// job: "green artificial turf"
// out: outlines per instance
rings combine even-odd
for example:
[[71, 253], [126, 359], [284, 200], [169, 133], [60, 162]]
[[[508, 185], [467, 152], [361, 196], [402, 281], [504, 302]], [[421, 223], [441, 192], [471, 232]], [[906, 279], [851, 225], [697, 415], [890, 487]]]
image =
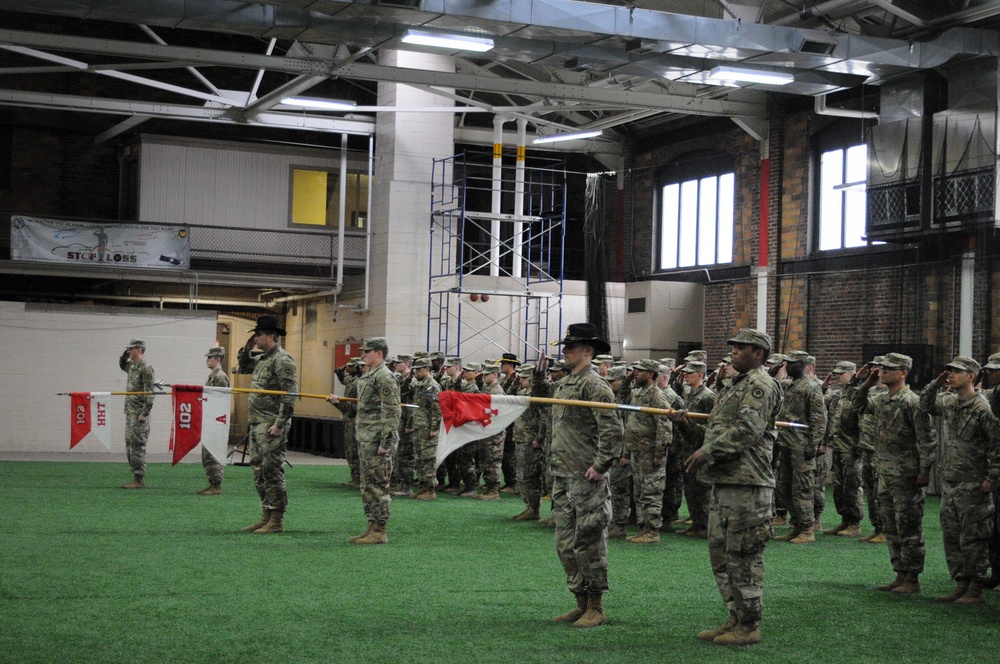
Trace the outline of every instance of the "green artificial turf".
[[287, 471], [290, 501], [285, 534], [264, 536], [237, 532], [261, 514], [248, 467], [228, 467], [223, 496], [203, 497], [193, 493], [206, 484], [199, 464], [151, 465], [144, 492], [118, 489], [129, 477], [126, 464], [0, 462], [0, 662], [433, 662], [463, 664], [474, 662], [833, 661], [951, 662], [995, 659], [1000, 593], [989, 593], [987, 606], [959, 607], [935, 603], [932, 597], [951, 590], [941, 546], [937, 499], [929, 498], [925, 519], [928, 552], [923, 596], [905, 597], [871, 589], [892, 578], [886, 547], [825, 535], [808, 547], [771, 542], [766, 553], [765, 612], [761, 645], [733, 650], [698, 641], [695, 633], [727, 618], [709, 570], [706, 542], [665, 534], [661, 544], [641, 546], [614, 540], [609, 547], [611, 593], [605, 597], [608, 625], [584, 631], [549, 621], [574, 606], [554, 550], [552, 529], [506, 519], [523, 508], [516, 496], [488, 502], [444, 496], [435, 502], [393, 499], [388, 545], [365, 548], [345, 540], [365, 527], [359, 493], [339, 485], [348, 478], [344, 466], [298, 466]]

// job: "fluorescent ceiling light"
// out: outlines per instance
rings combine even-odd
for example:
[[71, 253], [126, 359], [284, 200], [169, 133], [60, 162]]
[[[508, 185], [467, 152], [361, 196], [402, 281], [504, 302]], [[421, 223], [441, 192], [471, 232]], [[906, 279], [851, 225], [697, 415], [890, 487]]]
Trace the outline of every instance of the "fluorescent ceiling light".
[[532, 144], [543, 144], [574, 140], [579, 140], [591, 138], [602, 135], [602, 130], [592, 130], [579, 132], [554, 134], [533, 139]]
[[795, 81], [794, 74], [752, 69], [747, 69], [724, 66], [719, 66], [712, 69], [708, 78], [723, 81], [729, 81], [749, 83], [756, 83], [774, 85], [787, 85]]
[[455, 50], [462, 50], [480, 52], [484, 52], [494, 49], [494, 39], [463, 35], [439, 33], [432, 33], [413, 30], [408, 30], [401, 39], [402, 43]]
[[281, 103], [285, 105], [324, 110], [353, 110], [357, 105], [355, 101], [333, 100], [305, 97], [290, 97], [282, 99]]

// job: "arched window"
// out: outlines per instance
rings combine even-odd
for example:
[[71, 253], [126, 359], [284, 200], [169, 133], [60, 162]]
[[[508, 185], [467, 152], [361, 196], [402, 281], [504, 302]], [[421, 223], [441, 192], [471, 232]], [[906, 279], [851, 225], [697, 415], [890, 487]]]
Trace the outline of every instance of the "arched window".
[[664, 270], [731, 263], [733, 258], [735, 185], [734, 173], [731, 156], [716, 152], [701, 151], [686, 153], [660, 171], [657, 177], [659, 229], [658, 269]]

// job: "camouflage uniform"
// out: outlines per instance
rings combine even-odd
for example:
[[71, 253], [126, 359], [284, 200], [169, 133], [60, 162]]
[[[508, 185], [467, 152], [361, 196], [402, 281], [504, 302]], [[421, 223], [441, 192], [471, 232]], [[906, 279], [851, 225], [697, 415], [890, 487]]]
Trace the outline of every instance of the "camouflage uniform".
[[[679, 447], [672, 446], [668, 452], [665, 470], [665, 482], [662, 515], [663, 524], [668, 528], [678, 517], [684, 494], [684, 465], [685, 457]], [[669, 385], [666, 389], [661, 390], [667, 404], [667, 408], [682, 410], [686, 407], [684, 401]]]
[[[624, 457], [631, 459], [634, 496], [638, 520], [644, 528], [658, 530], [662, 524], [662, 501], [665, 479], [665, 462], [672, 439], [672, 424], [666, 415], [656, 415], [639, 412], [630, 412], [625, 425]], [[633, 389], [630, 406], [664, 409], [668, 407], [662, 392], [655, 384]]]
[[[633, 498], [634, 472], [631, 465], [623, 465], [617, 461], [609, 470], [608, 477], [612, 503], [611, 523], [620, 534], [625, 529], [629, 516]], [[624, 436], [613, 443], [619, 459], [626, 455]], [[630, 400], [631, 389], [621, 389], [617, 399], [618, 404], [628, 404]], [[618, 410], [618, 415], [626, 427], [630, 413], [625, 410]]]
[[863, 515], [862, 476], [861, 456], [856, 433], [852, 432], [845, 421], [847, 413], [851, 406], [850, 400], [840, 386], [832, 386], [825, 396], [828, 414], [828, 423], [826, 439], [826, 446], [832, 451], [833, 493], [835, 508], [845, 525], [860, 525]]
[[859, 415], [866, 412], [873, 414], [875, 455], [874, 464], [879, 476], [878, 498], [883, 532], [886, 536], [893, 568], [897, 574], [909, 573], [920, 574], [923, 570], [925, 551], [922, 523], [925, 499], [925, 489], [916, 485], [917, 474], [929, 473], [936, 456], [936, 436], [928, 415], [919, 411], [919, 398], [907, 385], [892, 396], [887, 390], [873, 395], [863, 383], [853, 396], [853, 406]]
[[793, 532], [800, 533], [811, 531], [814, 523], [814, 505], [813, 478], [816, 468], [816, 456], [826, 434], [827, 415], [822, 393], [817, 385], [805, 375], [791, 382], [785, 393], [778, 419], [808, 425], [808, 430], [783, 427], [778, 431], [779, 461], [780, 466], [778, 488], [782, 504], [790, 513]]
[[[707, 530], [709, 504], [711, 497], [711, 484], [702, 481], [699, 477], [700, 473], [696, 472], [685, 472], [684, 487], [688, 510], [692, 523], [692, 530]], [[707, 420], [690, 418], [686, 424], [679, 424], [681, 443], [678, 456], [685, 458], [703, 446]], [[691, 392], [687, 400], [687, 410], [694, 413], [711, 413], [717, 400], [716, 393], [703, 385]]]
[[[218, 485], [222, 483], [224, 476], [224, 463], [214, 458], [203, 445], [202, 447], [201, 457], [206, 476], [210, 484]], [[220, 367], [216, 367], [211, 373], [206, 383], [206, 386], [214, 387], [229, 388], [230, 384], [228, 377]]]
[[740, 623], [755, 624], [761, 619], [763, 606], [763, 556], [771, 531], [773, 490], [775, 483], [771, 462], [775, 433], [774, 423], [782, 402], [781, 387], [761, 366], [732, 378], [730, 385], [718, 398], [705, 431], [705, 441], [700, 450], [707, 463], [701, 477], [713, 485], [708, 524], [709, 554], [717, 586], [727, 607]]
[[[146, 450], [150, 426], [148, 419], [154, 402], [154, 395], [127, 395], [125, 399], [126, 433], [125, 439], [128, 461], [132, 474], [142, 478], [146, 471]], [[155, 380], [153, 367], [143, 358], [136, 365], [126, 356], [121, 356], [119, 363], [121, 369], [127, 373], [126, 391], [137, 391], [152, 392]], [[140, 415], [147, 418], [143, 421], [139, 420]]]
[[[479, 461], [478, 465], [483, 474], [486, 494], [500, 489], [501, 473], [507, 429], [503, 431], [490, 437], [478, 441]], [[499, 381], [491, 385], [484, 385], [482, 393], [493, 395], [505, 395], [503, 387]]]
[[[569, 590], [575, 594], [604, 592], [608, 591], [607, 568], [607, 528], [611, 513], [610, 489], [607, 478], [597, 482], [585, 479], [586, 470], [592, 466], [597, 472], [606, 474], [618, 458], [614, 442], [623, 438], [623, 424], [615, 411], [552, 404], [552, 440], [549, 463], [553, 478], [552, 509], [556, 522], [556, 549], [565, 571]], [[606, 382], [588, 366], [578, 373], [569, 375], [556, 384], [554, 398], [614, 403], [614, 395]], [[538, 387], [544, 388], [544, 376], [536, 371], [532, 377], [533, 393], [537, 394]]]
[[[456, 478], [460, 478], [464, 484], [464, 492], [475, 491], [479, 484], [479, 480], [476, 465], [476, 460], [480, 441], [465, 445], [454, 452], [456, 468]], [[463, 393], [479, 393], [480, 391], [475, 381], [461, 378], [456, 381], [454, 389]], [[452, 470], [449, 469], [449, 477]]]
[[[548, 414], [544, 410], [542, 405], [533, 403], [513, 424], [513, 440], [515, 445], [517, 461], [516, 475], [520, 480], [518, 485], [523, 501], [528, 508], [537, 512], [539, 510], [543, 489], [544, 448], [542, 442], [544, 438]], [[515, 393], [519, 396], [530, 396], [530, 388], [521, 388]]]
[[[343, 416], [344, 432], [345, 457], [349, 466], [351, 481], [360, 485], [360, 469], [358, 447], [356, 437], [356, 422], [357, 406], [355, 401], [339, 401], [336, 406]], [[357, 376], [350, 374], [341, 379], [345, 386], [344, 393], [344, 398], [357, 399]]]
[[[414, 474], [415, 454], [412, 421], [413, 409], [405, 408], [401, 410], [400, 422], [399, 443], [393, 459], [393, 475], [394, 483], [398, 485], [401, 490], [407, 491], [412, 487]], [[394, 374], [399, 387], [400, 403], [412, 403], [412, 384], [414, 377], [412, 371], [405, 376]]]
[[[287, 508], [287, 492], [283, 469], [287, 453], [288, 434], [297, 396], [291, 395], [253, 394], [248, 397], [249, 447], [255, 487], [265, 510], [277, 510], [283, 513]], [[279, 345], [275, 345], [271, 350], [257, 357], [241, 351], [238, 357], [240, 373], [252, 373], [251, 388], [297, 393], [297, 369], [294, 359]], [[281, 434], [272, 437], [267, 430], [273, 425], [281, 428]]]
[[[391, 496], [389, 488], [392, 472], [392, 456], [398, 446], [401, 409], [398, 383], [383, 361], [358, 378], [358, 394], [356, 428], [361, 474], [361, 489], [364, 511], [368, 521], [384, 527], [390, 517]], [[384, 450], [385, 454], [379, 454], [379, 448]]]
[[1000, 424], [993, 415], [987, 399], [979, 393], [965, 400], [952, 393], [940, 393], [932, 382], [921, 391], [920, 409], [929, 414], [943, 416], [945, 424], [945, 438], [938, 470], [942, 483], [940, 518], [946, 560], [951, 578], [957, 581], [987, 581], [989, 564], [989, 544], [993, 530], [994, 501], [992, 492], [984, 493], [981, 487], [985, 479], [996, 485], [1000, 480]]
[[441, 416], [438, 395], [441, 391], [439, 385], [431, 376], [424, 380], [414, 379], [411, 384], [412, 402], [419, 407], [412, 412], [412, 436], [416, 466], [417, 480], [422, 491], [433, 492], [436, 485], [436, 454]]

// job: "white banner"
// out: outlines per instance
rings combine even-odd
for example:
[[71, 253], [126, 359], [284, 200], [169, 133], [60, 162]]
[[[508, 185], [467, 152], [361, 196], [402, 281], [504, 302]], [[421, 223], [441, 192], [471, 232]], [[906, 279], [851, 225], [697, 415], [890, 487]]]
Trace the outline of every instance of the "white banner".
[[129, 223], [123, 224], [65, 221], [15, 215], [11, 217], [11, 247], [13, 260], [57, 262], [67, 264], [88, 264], [103, 267], [130, 267], [176, 269], [190, 268], [190, 239], [187, 227]]

